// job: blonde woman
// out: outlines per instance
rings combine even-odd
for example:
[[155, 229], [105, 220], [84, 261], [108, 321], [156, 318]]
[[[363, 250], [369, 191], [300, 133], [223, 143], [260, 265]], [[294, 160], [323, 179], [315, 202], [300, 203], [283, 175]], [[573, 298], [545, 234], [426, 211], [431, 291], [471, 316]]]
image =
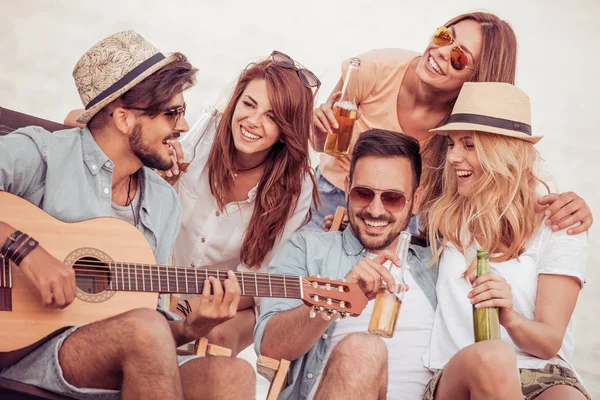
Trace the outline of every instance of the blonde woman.
[[[430, 349], [424, 358], [425, 365], [437, 371], [426, 389], [425, 399], [485, 398], [490, 399], [582, 399], [589, 398], [570, 363], [574, 345], [572, 314], [585, 278], [587, 259], [587, 237], [585, 233], [569, 235], [564, 231], [553, 231], [535, 209], [539, 197], [538, 188], [549, 188], [535, 173], [537, 154], [534, 145], [541, 137], [531, 135], [529, 98], [513, 85], [502, 83], [467, 83], [462, 89], [448, 123], [434, 132], [448, 136], [448, 150], [443, 179], [443, 194], [433, 204], [428, 220], [435, 261], [439, 261], [439, 276], [436, 289], [438, 301]], [[491, 340], [473, 344], [472, 306], [500, 308], [501, 340]], [[479, 249], [489, 249], [491, 273], [475, 279], [474, 253]]]

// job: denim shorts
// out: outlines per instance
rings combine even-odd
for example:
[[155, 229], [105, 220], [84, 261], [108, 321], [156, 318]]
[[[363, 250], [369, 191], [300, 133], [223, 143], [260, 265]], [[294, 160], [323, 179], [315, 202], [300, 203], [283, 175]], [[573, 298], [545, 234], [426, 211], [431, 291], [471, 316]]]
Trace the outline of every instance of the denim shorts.
[[[62, 395], [78, 399], [88, 400], [95, 399], [120, 399], [120, 391], [116, 390], [91, 388], [77, 388], [66, 381], [58, 360], [58, 354], [61, 347], [66, 338], [76, 331], [79, 327], [73, 327], [58, 335], [44, 344], [17, 363], [0, 371], [2, 377], [38, 387]], [[180, 367], [187, 362], [200, 356], [191, 355], [193, 356], [178, 356], [178, 363]]]

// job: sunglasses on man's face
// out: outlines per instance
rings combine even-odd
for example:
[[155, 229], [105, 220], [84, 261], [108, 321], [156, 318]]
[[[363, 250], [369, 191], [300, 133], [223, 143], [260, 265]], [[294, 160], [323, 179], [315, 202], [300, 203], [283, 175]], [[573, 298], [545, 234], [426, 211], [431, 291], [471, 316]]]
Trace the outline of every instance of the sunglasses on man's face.
[[296, 70], [298, 76], [303, 85], [310, 88], [316, 87], [320, 87], [321, 83], [319, 79], [314, 75], [314, 73], [307, 69], [305, 67], [298, 63], [289, 56], [281, 52], [277, 51], [273, 51], [270, 56], [273, 61], [277, 66], [288, 69], [292, 69]]
[[384, 208], [392, 213], [397, 213], [403, 210], [407, 201], [406, 197], [403, 193], [395, 191], [376, 191], [367, 187], [355, 186], [350, 190], [349, 199], [349, 204], [354, 207], [359, 208], [364, 208], [370, 205], [376, 195], [379, 195]]
[[473, 68], [467, 67], [468, 63], [468, 57], [464, 49], [459, 45], [455, 41], [450, 31], [447, 27], [443, 26], [436, 30], [432, 38], [433, 43], [438, 46], [447, 46], [453, 44], [451, 52], [451, 64], [454, 69], [458, 71], [465, 69], [475, 71]]
[[[185, 116], [186, 110], [186, 105], [184, 102], [183, 106], [179, 106], [171, 108], [161, 112], [164, 115], [169, 119], [173, 121], [173, 130], [177, 125], [181, 117]], [[147, 112], [148, 108], [128, 107], [126, 108], [134, 110]]]

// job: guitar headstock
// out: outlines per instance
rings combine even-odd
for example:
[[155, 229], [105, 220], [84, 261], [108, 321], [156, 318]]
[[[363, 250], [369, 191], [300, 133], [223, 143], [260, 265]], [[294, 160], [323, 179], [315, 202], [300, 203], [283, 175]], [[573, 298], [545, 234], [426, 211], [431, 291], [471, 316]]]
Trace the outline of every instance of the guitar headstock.
[[368, 299], [358, 284], [318, 277], [311, 276], [303, 279], [302, 291], [302, 299], [306, 304], [314, 307], [315, 311], [325, 311], [330, 315], [336, 312], [343, 317], [348, 315], [357, 316], [362, 312], [368, 303]]

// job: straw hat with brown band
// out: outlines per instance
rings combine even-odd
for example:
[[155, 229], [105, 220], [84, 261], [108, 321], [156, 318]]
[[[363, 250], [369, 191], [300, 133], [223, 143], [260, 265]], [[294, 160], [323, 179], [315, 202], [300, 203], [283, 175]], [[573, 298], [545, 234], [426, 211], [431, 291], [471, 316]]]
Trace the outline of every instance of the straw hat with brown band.
[[174, 56], [167, 57], [160, 52], [135, 31], [123, 31], [112, 35], [99, 42], [87, 51], [79, 60], [73, 70], [73, 76], [78, 91], [86, 111], [77, 119], [78, 123], [87, 124], [97, 112], [147, 77], [175, 60]]
[[436, 134], [447, 135], [453, 131], [477, 131], [502, 135], [516, 138], [528, 141], [535, 144], [544, 136], [532, 136], [531, 123], [531, 110], [529, 98], [525, 93], [513, 85], [507, 83], [487, 82], [468, 82], [463, 85], [450, 117], [445, 125], [429, 131]]

